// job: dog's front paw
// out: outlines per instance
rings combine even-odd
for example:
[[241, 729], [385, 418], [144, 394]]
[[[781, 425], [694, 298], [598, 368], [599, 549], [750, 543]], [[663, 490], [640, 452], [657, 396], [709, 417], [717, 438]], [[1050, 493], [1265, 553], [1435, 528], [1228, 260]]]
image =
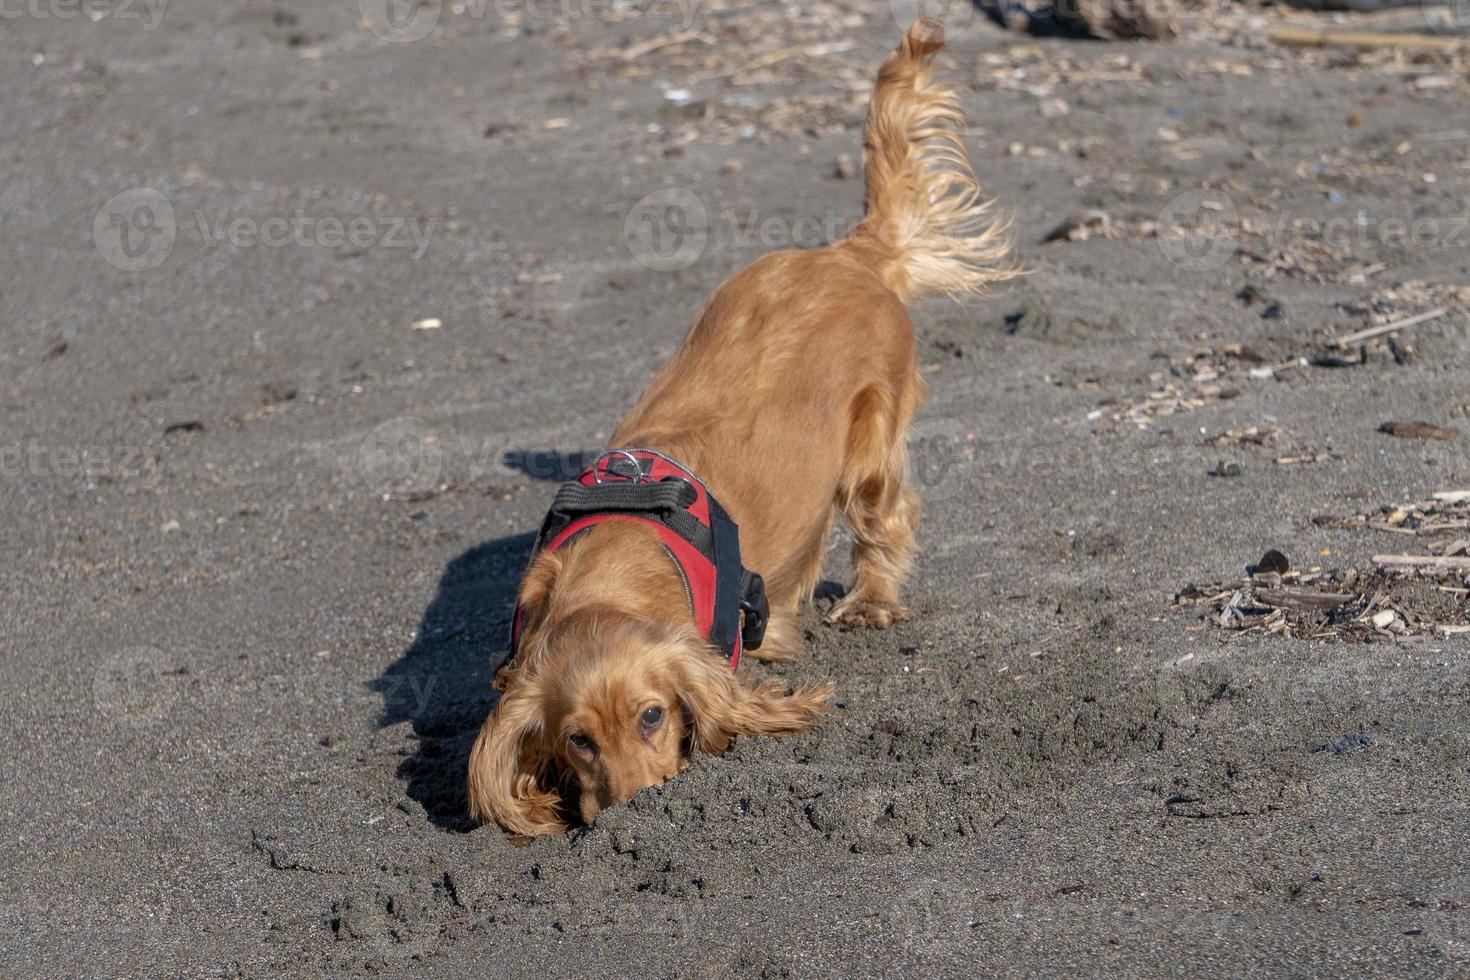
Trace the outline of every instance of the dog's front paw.
[[857, 596], [849, 596], [841, 601], [826, 618], [826, 624], [848, 628], [864, 628], [885, 629], [895, 624], [909, 619], [909, 611], [897, 602], [867, 599]]

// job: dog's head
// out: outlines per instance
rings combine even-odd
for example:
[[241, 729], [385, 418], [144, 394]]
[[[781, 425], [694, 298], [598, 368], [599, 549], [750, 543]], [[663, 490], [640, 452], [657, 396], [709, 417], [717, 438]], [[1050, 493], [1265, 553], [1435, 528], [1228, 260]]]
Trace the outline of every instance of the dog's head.
[[608, 609], [577, 613], [537, 631], [519, 666], [505, 684], [503, 698], [482, 728], [469, 759], [470, 814], [477, 820], [495, 820], [510, 833], [531, 836], [565, 831], [570, 815], [589, 824], [603, 808], [625, 802], [645, 787], [661, 784], [684, 769], [693, 748], [721, 755], [736, 734], [781, 735], [805, 729], [825, 707], [831, 686], [799, 689], [790, 694], [772, 681], [749, 689], [738, 682], [725, 659], [688, 626], [651, 624]]

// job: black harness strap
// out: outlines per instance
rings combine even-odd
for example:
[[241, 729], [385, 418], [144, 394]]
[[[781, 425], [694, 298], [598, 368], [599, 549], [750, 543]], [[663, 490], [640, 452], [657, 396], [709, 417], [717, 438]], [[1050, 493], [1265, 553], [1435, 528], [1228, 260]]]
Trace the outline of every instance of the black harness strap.
[[741, 630], [742, 566], [739, 543], [738, 528], [711, 494], [708, 498], [710, 512], [714, 550], [724, 560], [716, 562], [716, 598], [711, 637], [723, 649], [733, 649]]
[[696, 487], [683, 480], [673, 479], [654, 483], [608, 482], [588, 486], [577, 482], [566, 483], [559, 488], [552, 505], [553, 510], [572, 515], [611, 511], [668, 511], [686, 509], [697, 497]]
[[644, 514], [660, 522], [688, 541], [713, 564], [716, 558], [716, 544], [712, 531], [686, 510], [698, 496], [693, 485], [682, 479], [672, 478], [654, 483], [608, 482], [589, 486], [575, 482], [564, 484], [558, 490], [541, 529], [540, 544], [549, 541], [580, 516], [603, 513]]

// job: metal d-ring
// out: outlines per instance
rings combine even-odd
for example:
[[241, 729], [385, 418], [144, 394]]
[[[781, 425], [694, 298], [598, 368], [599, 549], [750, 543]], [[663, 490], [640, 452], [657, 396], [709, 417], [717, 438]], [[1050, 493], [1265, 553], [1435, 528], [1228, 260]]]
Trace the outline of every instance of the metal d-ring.
[[[631, 482], [640, 483], [643, 475], [640, 461], [632, 452], [625, 450], [610, 450], [598, 456], [592, 468], [595, 484], [600, 485], [604, 482], [599, 473], [598, 466], [603, 460], [609, 457], [622, 457], [628, 459], [633, 465], [635, 475], [631, 478]], [[611, 473], [610, 465], [606, 470]]]

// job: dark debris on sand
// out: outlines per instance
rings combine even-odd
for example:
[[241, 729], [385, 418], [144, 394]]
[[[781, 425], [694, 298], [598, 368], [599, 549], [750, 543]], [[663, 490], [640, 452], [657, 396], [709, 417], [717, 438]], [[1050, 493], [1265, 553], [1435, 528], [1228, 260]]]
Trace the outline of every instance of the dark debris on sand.
[[1201, 617], [1210, 625], [1238, 632], [1257, 632], [1298, 638], [1366, 642], [1440, 638], [1470, 632], [1470, 559], [1445, 561], [1441, 556], [1378, 556], [1369, 570], [1311, 568], [1304, 571], [1285, 570], [1285, 557], [1272, 550], [1239, 581], [1187, 586], [1174, 596], [1174, 606], [1201, 609]]

